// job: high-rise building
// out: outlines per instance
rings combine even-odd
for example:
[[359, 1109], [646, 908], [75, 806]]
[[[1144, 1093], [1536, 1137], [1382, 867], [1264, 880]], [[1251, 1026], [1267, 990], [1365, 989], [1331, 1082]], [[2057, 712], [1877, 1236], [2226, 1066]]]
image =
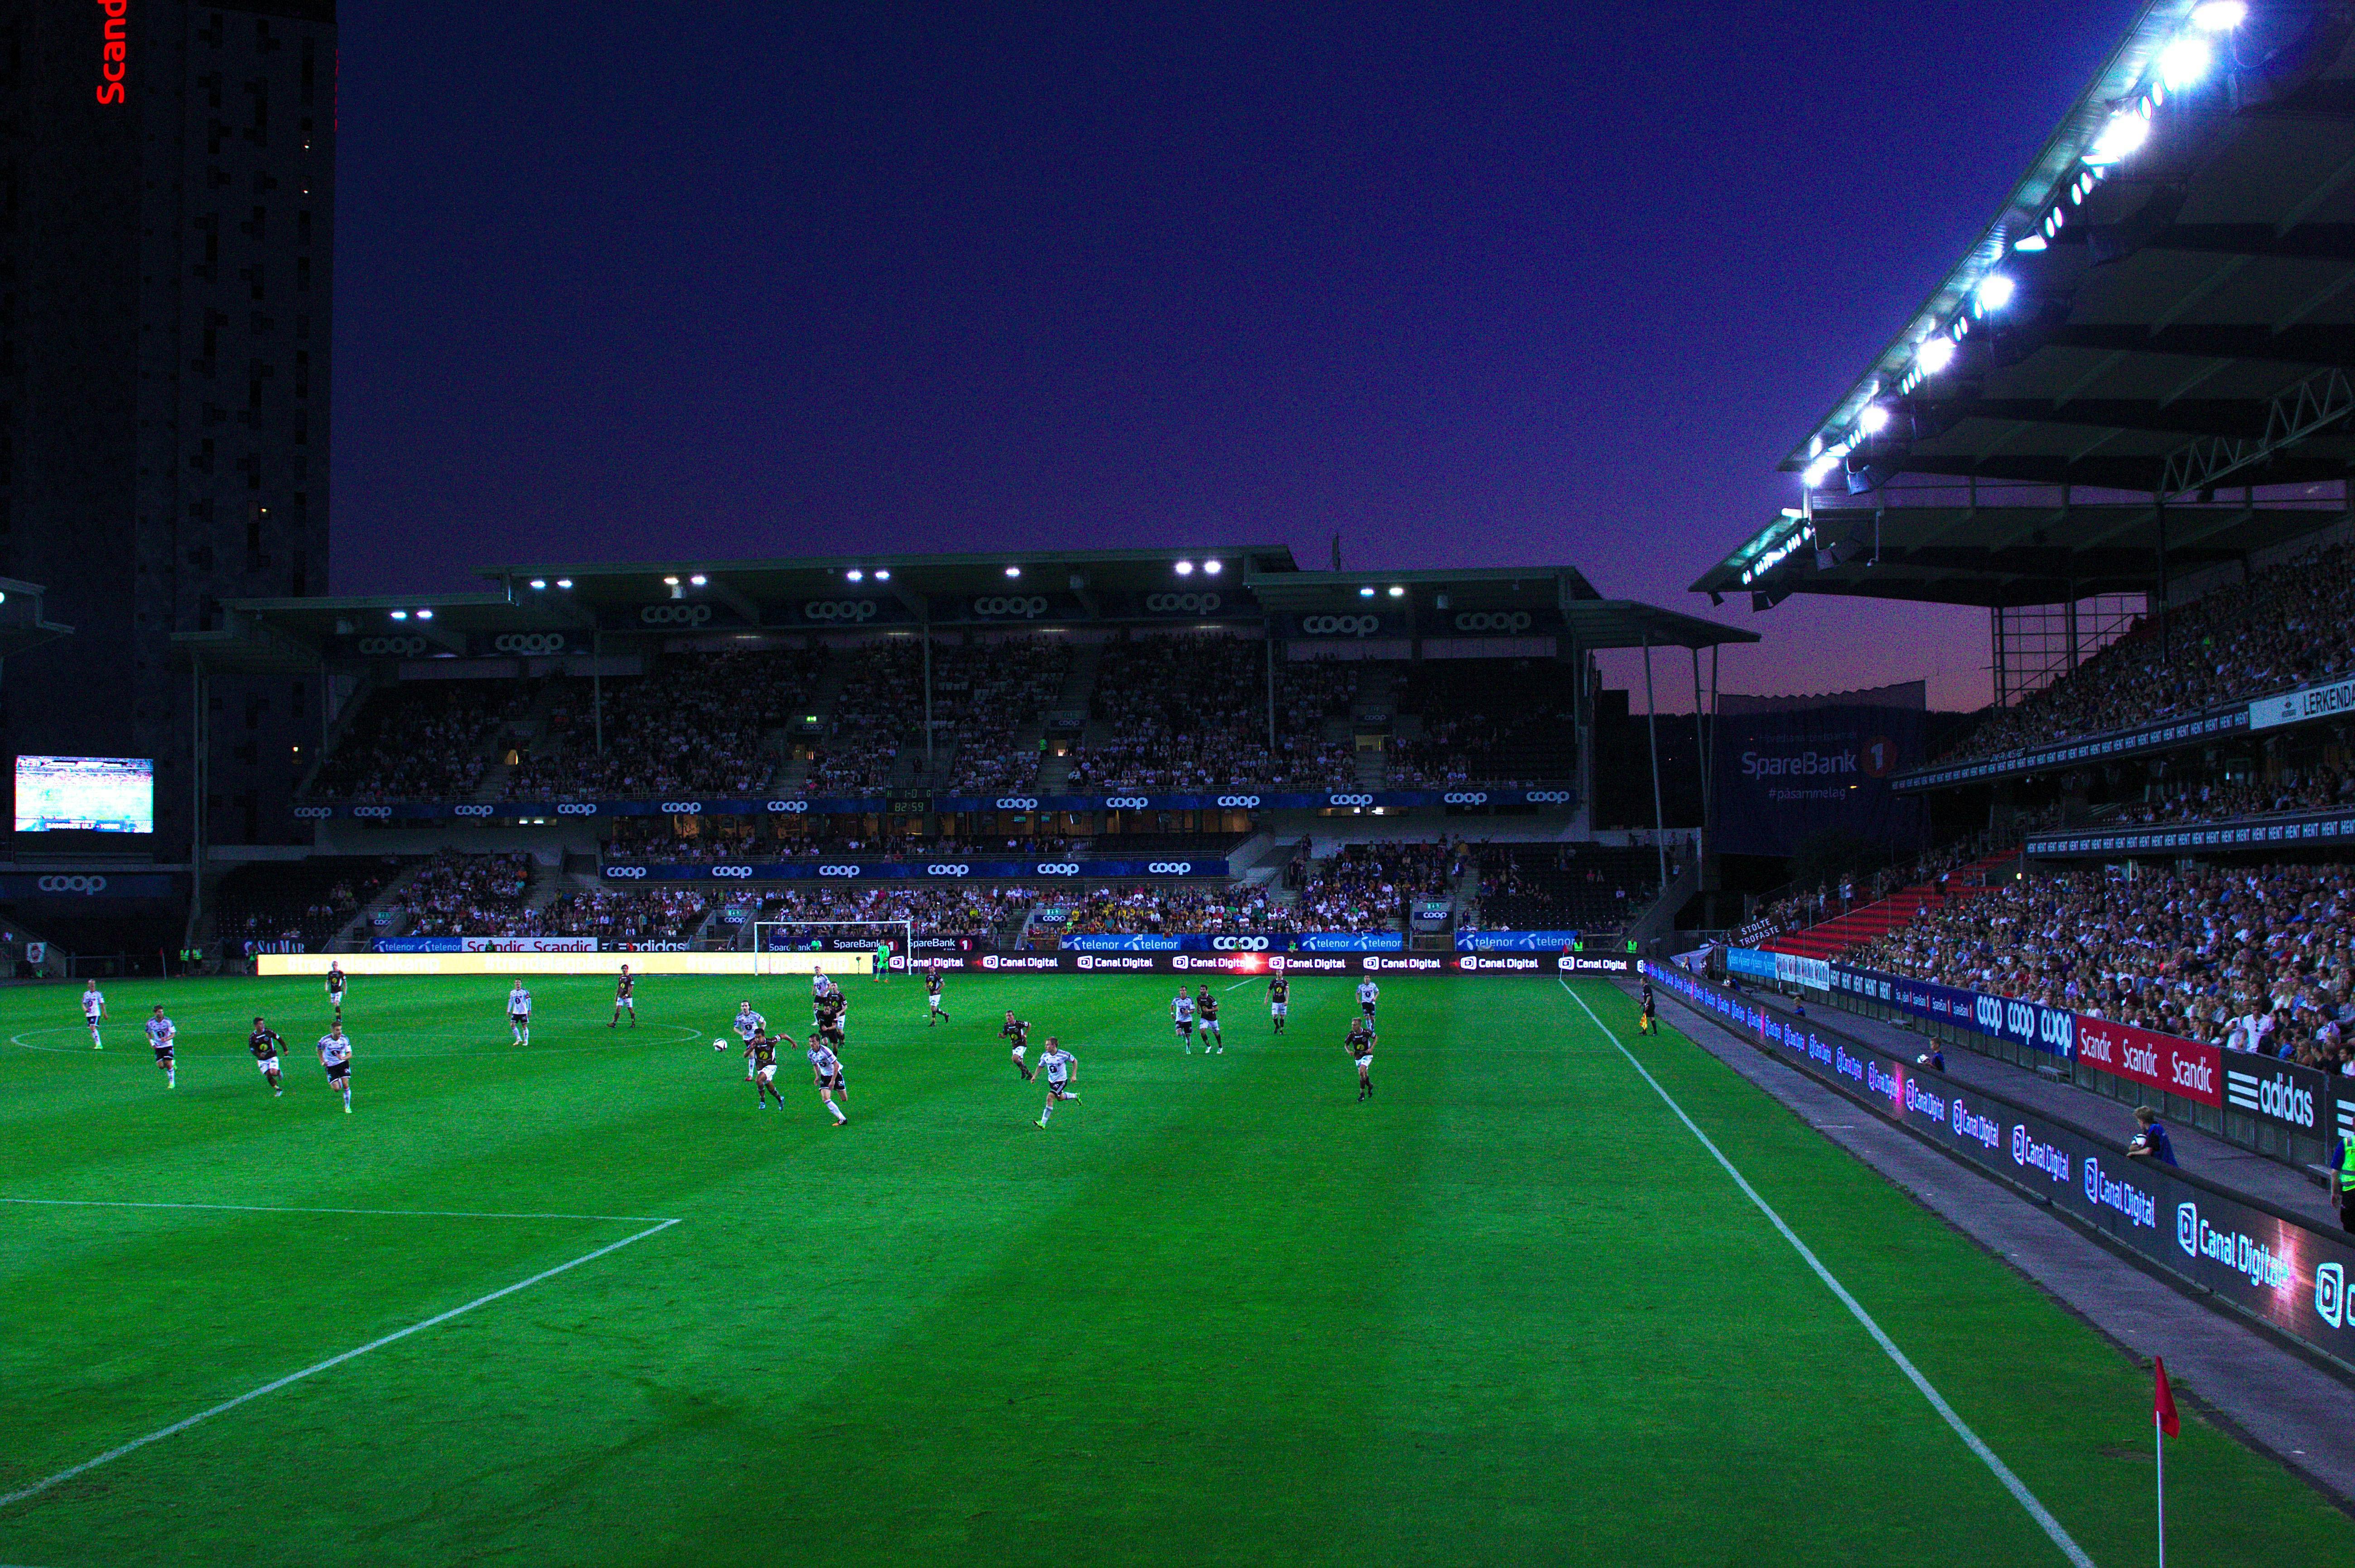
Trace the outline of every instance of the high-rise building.
[[[8, 662], [0, 675], [0, 749], [155, 758], [158, 859], [184, 860], [191, 842], [195, 683], [169, 638], [212, 626], [229, 598], [324, 593], [327, 583], [336, 56], [335, 0], [0, 0], [0, 575], [47, 585], [48, 613], [76, 634]], [[286, 836], [286, 801], [320, 732], [318, 683], [240, 676], [210, 683], [212, 838], [227, 842]]]

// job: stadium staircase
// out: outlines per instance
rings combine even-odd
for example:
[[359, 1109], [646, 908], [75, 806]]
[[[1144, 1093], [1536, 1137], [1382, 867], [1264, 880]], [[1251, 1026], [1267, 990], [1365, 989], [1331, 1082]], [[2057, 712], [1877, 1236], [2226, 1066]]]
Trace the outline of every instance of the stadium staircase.
[[374, 898], [368, 901], [336, 934], [325, 947], [328, 952], [368, 952], [377, 936], [398, 934], [390, 927], [378, 927], [374, 921], [378, 910], [397, 906], [409, 887], [432, 863], [430, 856], [407, 869], [386, 885]]
[[[1924, 909], [1940, 906], [1942, 900], [1934, 878], [1904, 888], [1879, 901], [1862, 906], [1814, 926], [1779, 934], [1763, 942], [1764, 950], [1828, 960], [1851, 948], [1911, 924]], [[2018, 860], [2019, 852], [2015, 848], [1992, 853], [1952, 872], [1945, 901], [1967, 898], [1987, 891], [1989, 874], [2001, 865]]]

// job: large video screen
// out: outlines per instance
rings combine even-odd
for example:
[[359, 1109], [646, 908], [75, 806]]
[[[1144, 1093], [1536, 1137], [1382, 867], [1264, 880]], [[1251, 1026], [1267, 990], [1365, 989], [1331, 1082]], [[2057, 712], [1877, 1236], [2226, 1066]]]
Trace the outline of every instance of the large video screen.
[[19, 755], [16, 761], [16, 832], [22, 832], [65, 831], [136, 833], [154, 832], [154, 759]]

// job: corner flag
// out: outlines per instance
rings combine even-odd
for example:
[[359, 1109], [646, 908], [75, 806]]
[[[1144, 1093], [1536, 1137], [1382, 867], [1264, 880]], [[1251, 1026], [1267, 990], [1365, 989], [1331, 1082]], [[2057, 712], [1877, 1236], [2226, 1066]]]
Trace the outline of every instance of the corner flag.
[[2163, 1359], [2158, 1357], [2155, 1361], [2154, 1415], [2160, 1431], [2169, 1436], [2179, 1436], [2179, 1419]]
[[2179, 1420], [2162, 1358], [2155, 1358], [2154, 1412], [2154, 1438], [2157, 1472], [2157, 1518], [2158, 1560], [2160, 1568], [2164, 1568], [2165, 1554], [2164, 1471], [2164, 1439], [2179, 1434]]

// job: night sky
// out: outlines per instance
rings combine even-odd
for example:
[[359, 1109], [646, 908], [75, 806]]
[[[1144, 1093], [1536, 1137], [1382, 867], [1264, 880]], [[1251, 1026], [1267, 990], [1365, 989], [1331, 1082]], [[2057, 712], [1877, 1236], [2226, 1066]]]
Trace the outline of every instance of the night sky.
[[[1319, 567], [1337, 529], [1350, 567], [1575, 564], [1604, 591], [1710, 614], [1685, 585], [1796, 493], [1774, 467], [1960, 256], [2132, 18], [2128, 0], [1889, 0], [1858, 3], [1010, 11], [771, 4], [346, 4], [340, 9], [334, 591], [469, 590], [476, 566], [536, 561], [1282, 542]], [[1794, 600], [1763, 617], [1732, 603], [1714, 613], [1768, 639], [1726, 656], [1729, 690], [1813, 692], [1927, 675], [1938, 706], [1987, 700], [1985, 612]]]

